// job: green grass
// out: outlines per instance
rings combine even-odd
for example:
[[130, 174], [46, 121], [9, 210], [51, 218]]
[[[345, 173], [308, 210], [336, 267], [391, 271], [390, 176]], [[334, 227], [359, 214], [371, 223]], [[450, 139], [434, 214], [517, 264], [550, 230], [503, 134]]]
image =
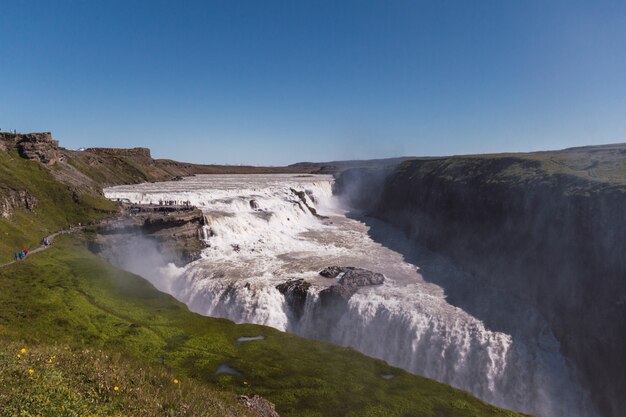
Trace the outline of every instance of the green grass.
[[[55, 344], [69, 345], [73, 350], [98, 349], [111, 354], [125, 355], [147, 363], [164, 365], [182, 378], [189, 378], [222, 391], [262, 395], [277, 404], [277, 410], [284, 416], [513, 416], [517, 414], [492, 407], [459, 390], [391, 367], [381, 361], [369, 358], [353, 350], [297, 337], [262, 326], [234, 324], [230, 321], [205, 317], [189, 312], [185, 306], [169, 296], [158, 291], [142, 278], [115, 268], [88, 252], [76, 237], [63, 237], [49, 250], [0, 271], [0, 335], [5, 334], [28, 345]], [[225, 363], [240, 371], [242, 376], [215, 376], [216, 368]], [[265, 340], [236, 344], [237, 337], [263, 335]], [[393, 380], [384, 380], [380, 375], [387, 373], [397, 375]]]
[[8, 196], [18, 191], [26, 191], [36, 199], [36, 207], [31, 211], [17, 209], [9, 219], [0, 219], [0, 264], [12, 259], [15, 252], [25, 248], [33, 248], [39, 246], [42, 238], [71, 224], [86, 223], [111, 215], [116, 209], [114, 204], [101, 197], [74, 192], [66, 185], [58, 182], [48, 170], [41, 163], [22, 159], [15, 153], [0, 152], [0, 200], [4, 200]]
[[34, 345], [19, 343], [4, 336], [0, 342], [0, 416], [49, 416], [82, 417], [87, 416], [144, 417], [163, 416], [172, 417], [195, 416], [254, 416], [251, 412], [239, 405], [235, 395], [217, 391], [205, 385], [166, 371], [163, 367], [149, 366], [123, 354], [113, 354], [100, 350], [92, 349], [72, 350], [69, 346], [51, 345]]
[[150, 178], [143, 169], [129, 158], [115, 156], [99, 157], [92, 156], [92, 163], [85, 159], [90, 156], [85, 153], [75, 153], [72, 157], [67, 159], [67, 163], [98, 183], [110, 185], [117, 184], [127, 184], [148, 181]]
[[[509, 153], [476, 155], [454, 156], [443, 158], [453, 163], [465, 164], [470, 163], [484, 163], [490, 160], [492, 162], [504, 159], [511, 160], [511, 165], [508, 171], [501, 173], [511, 178], [516, 176], [523, 180], [532, 178], [537, 175], [548, 175], [561, 174], [568, 175], [591, 181], [619, 184], [626, 184], [626, 143], [619, 144], [592, 146], [565, 149], [557, 151], [547, 151], [527, 153]], [[493, 174], [501, 174], [497, 172]]]

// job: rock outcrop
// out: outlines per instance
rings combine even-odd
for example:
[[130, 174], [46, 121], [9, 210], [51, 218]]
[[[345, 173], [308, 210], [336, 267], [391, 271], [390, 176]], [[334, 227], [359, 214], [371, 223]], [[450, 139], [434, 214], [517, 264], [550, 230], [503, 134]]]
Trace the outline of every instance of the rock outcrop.
[[[304, 191], [298, 191], [292, 188], [291, 187], [291, 192], [298, 197], [300, 201], [299, 204], [301, 203], [300, 208], [301, 206], [301, 209], [303, 204], [309, 211], [312, 214], [316, 217], [320, 219], [327, 219], [327, 217], [322, 215], [318, 214], [316, 209], [308, 204], [307, 198], [308, 194]], [[314, 200], [310, 197], [312, 202]]]
[[[320, 291], [319, 294], [320, 306], [323, 308], [315, 313], [320, 317], [325, 317], [330, 310], [326, 311], [329, 308], [340, 308], [344, 307], [346, 302], [362, 287], [382, 284], [385, 280], [384, 275], [361, 268], [332, 266], [326, 268], [320, 272], [320, 275], [330, 278], [337, 278], [341, 273], [341, 277], [332, 285]], [[303, 279], [292, 279], [276, 286], [277, 290], [284, 295], [287, 302], [297, 319], [301, 318], [305, 308], [309, 290], [312, 284]]]
[[134, 215], [126, 215], [113, 220], [101, 223], [95, 230], [95, 234], [89, 242], [89, 249], [115, 264], [120, 265], [119, 260], [124, 258], [128, 253], [134, 253], [137, 246], [142, 244], [142, 239], [147, 239], [155, 244], [165, 263], [172, 263], [181, 266], [200, 258], [201, 252], [205, 245], [201, 238], [201, 230], [204, 223], [204, 215], [199, 209], [181, 212], [156, 212], [148, 213], [144, 212]]
[[248, 396], [242, 394], [239, 398], [240, 403], [257, 414], [260, 417], [280, 417], [278, 413], [276, 412], [274, 404], [258, 395]]
[[0, 216], [3, 218], [9, 218], [16, 209], [23, 209], [31, 211], [36, 207], [38, 202], [36, 197], [24, 190], [16, 190], [0, 188]]
[[295, 315], [298, 319], [302, 316], [305, 307], [308, 291], [311, 286], [311, 284], [303, 279], [294, 279], [278, 285], [276, 287], [279, 292], [284, 295], [287, 302], [291, 307]]
[[18, 152], [21, 157], [30, 160], [35, 160], [47, 165], [51, 165], [61, 160], [62, 156], [58, 141], [54, 140], [50, 132], [38, 132], [25, 134], [21, 134], [4, 132], [0, 132], [0, 150], [5, 151], [13, 150]]
[[341, 273], [344, 271], [344, 267], [335, 266], [331, 266], [325, 268], [321, 271], [318, 273], [322, 276], [328, 278], [335, 278]]
[[384, 275], [380, 273], [376, 273], [362, 268], [348, 267], [340, 267], [335, 266], [324, 269], [322, 272], [335, 272], [339, 269], [339, 273], [335, 277], [342, 274], [337, 283], [323, 290], [319, 294], [320, 300], [323, 306], [333, 303], [339, 303], [348, 301], [358, 290], [361, 287], [384, 284], [385, 279]]
[[52, 139], [52, 136], [50, 132], [45, 132], [41, 133], [32, 133], [21, 135], [21, 139], [17, 143], [18, 152], [24, 159], [37, 160], [47, 165], [51, 165], [59, 161], [60, 157], [59, 146], [58, 141]]

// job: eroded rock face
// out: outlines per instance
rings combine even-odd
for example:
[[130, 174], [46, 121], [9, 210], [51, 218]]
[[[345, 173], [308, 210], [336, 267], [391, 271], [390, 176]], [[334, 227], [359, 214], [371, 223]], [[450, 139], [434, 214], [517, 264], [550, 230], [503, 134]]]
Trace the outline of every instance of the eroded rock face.
[[291, 192], [296, 195], [299, 199], [300, 200], [299, 204], [301, 209], [305, 211], [302, 207], [303, 204], [309, 211], [312, 214], [316, 217], [320, 219], [326, 219], [329, 217], [318, 214], [316, 209], [308, 204], [306, 197], [308, 195], [306, 192], [302, 191], [298, 191], [292, 188], [291, 187]]
[[250, 396], [242, 395], [239, 398], [240, 403], [242, 404], [247, 408], [253, 411], [260, 417], [280, 417], [278, 413], [275, 410], [275, 405], [269, 401], [257, 395]]
[[21, 139], [17, 143], [18, 152], [22, 158], [39, 161], [47, 165], [51, 165], [60, 160], [60, 154], [57, 140], [53, 140], [50, 132], [44, 132], [42, 133], [32, 133], [21, 135]]
[[36, 198], [25, 190], [0, 190], [0, 216], [3, 218], [8, 218], [13, 214], [16, 209], [22, 209], [31, 211], [36, 207], [38, 202]]
[[204, 242], [200, 238], [202, 226], [204, 222], [204, 216], [200, 210], [191, 210], [191, 211], [167, 213], [143, 213], [136, 215], [127, 215], [108, 222], [104, 222], [97, 227], [96, 234], [91, 240], [88, 245], [91, 250], [115, 264], [120, 266], [120, 260], [129, 255], [141, 257], [141, 246], [148, 240], [156, 246], [163, 261], [167, 263], [172, 262], [178, 266], [182, 266], [199, 258], [205, 246]]
[[284, 295], [288, 303], [291, 307], [295, 315], [299, 318], [302, 316], [306, 302], [307, 294], [311, 284], [303, 279], [294, 279], [278, 285], [276, 287], [280, 293]]

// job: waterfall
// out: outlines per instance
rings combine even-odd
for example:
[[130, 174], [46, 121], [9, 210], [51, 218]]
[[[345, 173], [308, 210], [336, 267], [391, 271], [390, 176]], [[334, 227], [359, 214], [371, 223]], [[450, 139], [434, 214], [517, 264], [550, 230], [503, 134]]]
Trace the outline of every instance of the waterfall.
[[[507, 333], [487, 328], [482, 321], [447, 302], [443, 288], [423, 280], [418, 265], [409, 264], [402, 256], [372, 238], [365, 223], [346, 216], [346, 212], [332, 195], [332, 176], [262, 175], [201, 175], [175, 182], [114, 187], [105, 190], [105, 195], [111, 199], [125, 198], [137, 204], [181, 199], [201, 208], [206, 218], [202, 237], [208, 245], [200, 259], [184, 268], [169, 267], [160, 271], [165, 277], [151, 278], [197, 313], [209, 316], [227, 318], [239, 323], [255, 323], [353, 348], [411, 372], [429, 377], [465, 390], [490, 403], [542, 416], [559, 417], [595, 416], [587, 394], [576, 382], [559, 350], [558, 344], [540, 316], [530, 309], [523, 310], [529, 328]], [[319, 276], [319, 270], [331, 265], [359, 267], [384, 274], [387, 280], [381, 285], [362, 288], [344, 303], [330, 308], [321, 305], [319, 293], [337, 280]], [[300, 305], [279, 292], [276, 286], [290, 279], [303, 279], [310, 284]]]

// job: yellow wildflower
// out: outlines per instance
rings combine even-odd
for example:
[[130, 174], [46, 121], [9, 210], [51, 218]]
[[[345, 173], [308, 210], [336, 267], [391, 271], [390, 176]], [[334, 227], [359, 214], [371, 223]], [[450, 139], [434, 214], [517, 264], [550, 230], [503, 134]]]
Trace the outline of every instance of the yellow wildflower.
[[34, 374], [34, 370], [32, 368], [28, 370], [29, 375], [33, 375]]
[[21, 354], [18, 353], [16, 356], [18, 359], [21, 358]]
[[26, 348], [22, 348], [21, 351], [21, 353], [26, 353], [27, 351], [27, 349]]
[[178, 384], [179, 382], [179, 380], [178, 379], [174, 379], [173, 382], [174, 384]]
[[114, 386], [113, 390], [115, 391], [119, 391], [119, 387], [118, 386]]

